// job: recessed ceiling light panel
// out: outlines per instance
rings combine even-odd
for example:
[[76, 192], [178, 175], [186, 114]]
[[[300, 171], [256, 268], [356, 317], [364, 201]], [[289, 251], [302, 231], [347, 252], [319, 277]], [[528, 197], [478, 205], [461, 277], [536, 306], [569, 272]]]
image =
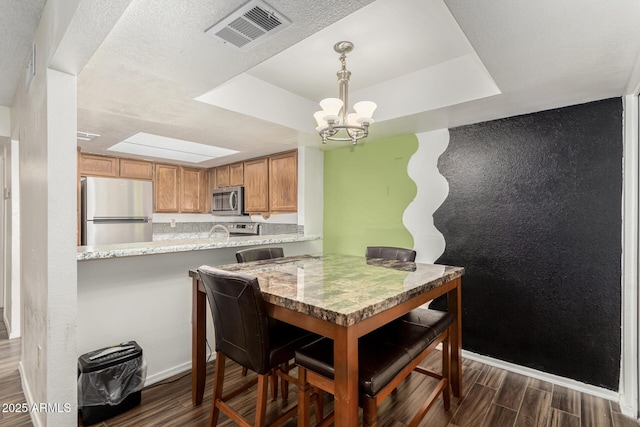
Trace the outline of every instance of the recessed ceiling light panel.
[[178, 161], [183, 161], [193, 163], [199, 163], [228, 155], [237, 153], [239, 151], [182, 140], [151, 134], [141, 132], [131, 136], [125, 140], [114, 145], [107, 150], [142, 156], [160, 158]]

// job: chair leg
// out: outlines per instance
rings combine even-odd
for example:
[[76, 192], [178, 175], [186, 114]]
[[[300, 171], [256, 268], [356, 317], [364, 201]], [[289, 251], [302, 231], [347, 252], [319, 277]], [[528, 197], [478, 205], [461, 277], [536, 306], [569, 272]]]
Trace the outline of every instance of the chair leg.
[[[282, 378], [282, 398], [285, 402], [286, 401], [288, 400], [289, 388], [289, 382], [284, 378]], [[288, 374], [291, 368], [288, 361], [283, 364], [283, 369], [284, 373]], [[277, 380], [277, 376], [273, 378]]]
[[257, 394], [257, 401], [255, 421], [254, 423], [255, 427], [263, 427], [265, 424], [267, 402], [268, 384], [269, 378], [272, 374], [266, 374], [264, 375], [258, 375]]
[[316, 420], [316, 424], [319, 424], [324, 418], [324, 398], [323, 391], [317, 387], [313, 387], [312, 391], [315, 395], [314, 404], [315, 408]]
[[267, 374], [270, 380], [271, 390], [272, 399], [275, 401], [277, 399], [278, 393], [278, 377], [275, 372], [275, 370], [273, 370], [268, 374]]
[[224, 379], [225, 363], [225, 357], [223, 353], [217, 351], [216, 356], [215, 369], [214, 386], [209, 426], [213, 427], [217, 424], [217, 420], [219, 415], [219, 408], [216, 402], [222, 397]]
[[451, 361], [450, 350], [450, 340], [448, 336], [442, 343], [442, 376], [446, 382], [445, 386], [443, 390], [443, 398], [444, 408], [447, 412], [450, 408], [450, 365]]
[[[299, 366], [298, 369], [298, 427], [310, 427], [310, 395], [311, 385], [307, 381], [306, 370]], [[316, 409], [316, 423], [319, 423], [320, 419], [318, 416], [318, 412]]]
[[248, 368], [244, 367], [242, 367], [242, 376], [247, 376], [248, 370]]
[[368, 398], [364, 398], [363, 405], [363, 423], [364, 427], [377, 427], [377, 405], [375, 399]]

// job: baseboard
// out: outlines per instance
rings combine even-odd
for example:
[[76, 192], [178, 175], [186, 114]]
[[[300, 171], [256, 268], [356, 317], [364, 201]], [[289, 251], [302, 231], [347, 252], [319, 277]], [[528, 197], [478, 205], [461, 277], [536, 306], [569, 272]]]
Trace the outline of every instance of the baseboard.
[[[24, 373], [24, 369], [22, 361], [20, 361], [18, 367], [23, 393], [25, 397], [26, 402], [29, 407], [32, 407], [35, 403], [32, 392], [30, 389], [29, 385], [25, 380], [26, 376]], [[43, 421], [40, 417], [41, 412], [37, 411], [29, 411], [31, 421], [34, 427], [44, 427]]]
[[548, 382], [557, 385], [599, 397], [619, 403], [620, 399], [619, 393], [614, 391], [591, 385], [571, 379], [540, 371], [530, 368], [497, 359], [487, 356], [477, 354], [466, 350], [462, 350], [462, 357], [468, 359], [480, 362], [484, 364]]
[[3, 321], [8, 334], [8, 338], [11, 339], [20, 338], [20, 334], [18, 331], [17, 333], [12, 330], [10, 326], [11, 325], [6, 316], [6, 310], [3, 310]]
[[191, 362], [187, 362], [149, 376], [148, 375], [145, 381], [145, 387], [146, 387], [171, 377], [191, 370]]

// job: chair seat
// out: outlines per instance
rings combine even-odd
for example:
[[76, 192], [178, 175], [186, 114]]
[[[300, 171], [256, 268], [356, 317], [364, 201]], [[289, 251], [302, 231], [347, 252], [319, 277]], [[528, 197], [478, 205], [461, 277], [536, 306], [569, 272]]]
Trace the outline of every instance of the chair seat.
[[[445, 314], [440, 318], [422, 313], [418, 313], [405, 319], [401, 318], [370, 333], [360, 338], [358, 350], [359, 358], [359, 387], [360, 393], [366, 396], [373, 397], [438, 337], [436, 330], [444, 331], [451, 323], [452, 317]], [[306, 369], [330, 379], [334, 380], [333, 341], [325, 337], [299, 349], [295, 353], [296, 363]], [[432, 325], [427, 320], [436, 320]]]
[[429, 328], [433, 331], [434, 338], [444, 332], [453, 322], [453, 316], [451, 313], [428, 309], [421, 308], [417, 308], [406, 314], [396, 321], [400, 321]]
[[276, 366], [289, 361], [294, 357], [295, 350], [308, 344], [318, 340], [319, 336], [310, 332], [284, 322], [279, 321], [275, 319], [269, 318], [269, 337], [270, 343], [269, 362], [270, 366]]

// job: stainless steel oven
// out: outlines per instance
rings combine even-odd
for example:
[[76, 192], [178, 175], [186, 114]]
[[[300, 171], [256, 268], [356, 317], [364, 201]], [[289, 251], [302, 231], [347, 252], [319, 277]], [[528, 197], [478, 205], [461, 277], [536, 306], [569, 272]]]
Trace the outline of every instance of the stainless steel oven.
[[212, 195], [212, 214], [215, 215], [237, 216], [244, 215], [244, 188], [241, 186], [236, 186], [232, 187], [227, 187], [213, 190]]

